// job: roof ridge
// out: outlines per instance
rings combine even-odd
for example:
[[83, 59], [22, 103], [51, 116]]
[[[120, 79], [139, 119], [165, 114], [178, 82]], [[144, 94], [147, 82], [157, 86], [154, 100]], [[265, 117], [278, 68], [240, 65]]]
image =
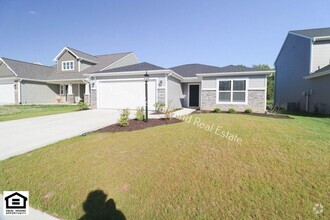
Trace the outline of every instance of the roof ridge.
[[114, 55], [125, 54], [129, 54], [134, 53], [132, 51], [130, 52], [123, 52], [119, 53], [105, 54], [95, 55], [95, 57], [105, 56]]
[[5, 59], [13, 61], [18, 62], [29, 64], [35, 65], [43, 67], [51, 68], [54, 69], [55, 67], [45, 65], [41, 64], [38, 64], [30, 62], [18, 60], [10, 58], [4, 57], [0, 57], [1, 59]]
[[97, 58], [96, 56], [91, 54], [77, 49], [67, 46], [66, 47], [66, 48], [75, 50], [81, 53], [83, 53], [91, 56]]

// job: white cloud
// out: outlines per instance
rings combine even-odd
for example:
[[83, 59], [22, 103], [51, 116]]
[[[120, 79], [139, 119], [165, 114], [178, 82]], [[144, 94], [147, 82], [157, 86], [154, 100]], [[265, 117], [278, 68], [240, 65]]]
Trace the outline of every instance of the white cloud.
[[28, 13], [31, 15], [37, 15], [39, 13], [33, 10], [30, 10]]

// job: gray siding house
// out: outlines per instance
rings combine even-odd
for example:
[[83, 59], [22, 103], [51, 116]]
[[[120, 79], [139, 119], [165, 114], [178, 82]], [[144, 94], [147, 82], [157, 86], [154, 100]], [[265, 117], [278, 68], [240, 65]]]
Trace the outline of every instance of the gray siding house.
[[279, 107], [290, 110], [297, 111], [304, 111], [325, 114], [330, 114], [330, 28], [321, 28], [317, 29], [313, 29], [290, 31], [287, 36], [283, 45], [275, 62], [275, 67], [276, 71], [275, 78], [275, 97], [274, 104]]
[[73, 104], [82, 101], [90, 104], [92, 108], [109, 109], [121, 109], [125, 108], [134, 109], [145, 105], [145, 88], [144, 75], [147, 71], [150, 76], [148, 83], [148, 91], [149, 109], [154, 110], [156, 102], [164, 102], [168, 108], [180, 108], [185, 107], [212, 110], [217, 107], [224, 111], [234, 107], [238, 112], [250, 108], [255, 112], [265, 112], [266, 108], [267, 78], [274, 71], [264, 71], [257, 69], [232, 65], [221, 67], [199, 64], [188, 64], [169, 68], [165, 68], [145, 62], [139, 62], [134, 53], [125, 53], [94, 56], [66, 46], [55, 58], [56, 65], [51, 67], [4, 58], [0, 58], [0, 104], [49, 104], [62, 103]]

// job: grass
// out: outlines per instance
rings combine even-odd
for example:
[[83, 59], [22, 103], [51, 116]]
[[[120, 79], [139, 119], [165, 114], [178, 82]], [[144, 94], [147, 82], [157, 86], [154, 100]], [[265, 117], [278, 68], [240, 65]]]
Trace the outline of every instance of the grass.
[[[30, 190], [30, 205], [48, 213], [66, 219], [77, 219], [85, 214], [82, 205], [91, 191], [87, 203], [102, 204], [103, 196], [95, 196], [95, 202], [92, 195], [105, 193], [127, 219], [300, 219], [330, 219], [329, 182], [330, 155], [329, 151], [330, 141], [330, 118], [295, 117], [295, 119], [278, 119], [232, 114], [202, 114], [192, 116], [197, 117], [204, 123], [220, 125], [222, 129], [238, 135], [242, 140], [240, 145], [235, 142], [194, 126], [194, 121], [156, 127], [138, 131], [117, 133], [95, 133], [65, 140], [35, 151], [0, 162], [0, 190]], [[324, 205], [324, 212], [317, 216], [312, 210], [316, 203]], [[85, 205], [85, 210], [92, 206]]]
[[3, 105], [5, 106], [0, 106], [0, 122], [5, 121], [19, 119], [34, 117], [46, 115], [56, 114], [70, 112], [78, 110], [80, 108], [76, 105]]

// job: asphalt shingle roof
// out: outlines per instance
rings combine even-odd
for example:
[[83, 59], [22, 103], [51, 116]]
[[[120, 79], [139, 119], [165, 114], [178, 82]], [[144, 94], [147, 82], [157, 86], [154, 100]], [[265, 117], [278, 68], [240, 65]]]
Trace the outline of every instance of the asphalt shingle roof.
[[100, 73], [117, 72], [122, 72], [139, 71], [143, 71], [160, 70], [164, 70], [164, 68], [162, 67], [157, 66], [146, 62], [142, 62], [142, 63], [135, 64], [121, 67], [111, 69], [97, 72]]
[[196, 74], [201, 73], [216, 73], [233, 72], [237, 72], [256, 71], [260, 71], [260, 69], [252, 68], [248, 67], [231, 65], [223, 67], [212, 66], [208, 65], [200, 64], [187, 64], [183, 65], [170, 68], [172, 70], [177, 73], [183, 77], [196, 77]]
[[18, 75], [18, 77], [30, 79], [41, 80], [47, 80], [50, 75], [52, 75], [56, 74], [56, 68], [37, 64], [14, 60], [7, 58], [2, 58], [7, 65]]
[[86, 59], [97, 63], [98, 62], [98, 58], [94, 56], [89, 54], [75, 49], [70, 47], [65, 47], [67, 48], [80, 58]]
[[328, 27], [326, 28], [320, 28], [312, 29], [298, 30], [294, 30], [289, 32], [305, 36], [310, 38], [319, 37], [323, 37], [330, 36], [330, 28]]
[[329, 72], [330, 70], [330, 65], [328, 65], [324, 67], [319, 69], [312, 74], [316, 73], [327, 72]]
[[73, 79], [82, 79], [87, 78], [82, 75], [84, 74], [93, 73], [101, 70], [105, 68], [126, 56], [132, 52], [126, 53], [120, 53], [116, 54], [100, 55], [94, 57], [97, 59], [97, 64], [94, 65], [80, 72], [73, 72], [57, 73], [57, 65], [49, 66], [42, 65], [30, 63], [22, 61], [15, 60], [7, 58], [2, 58], [7, 65], [21, 78], [31, 79], [38, 80], [50, 80]]

